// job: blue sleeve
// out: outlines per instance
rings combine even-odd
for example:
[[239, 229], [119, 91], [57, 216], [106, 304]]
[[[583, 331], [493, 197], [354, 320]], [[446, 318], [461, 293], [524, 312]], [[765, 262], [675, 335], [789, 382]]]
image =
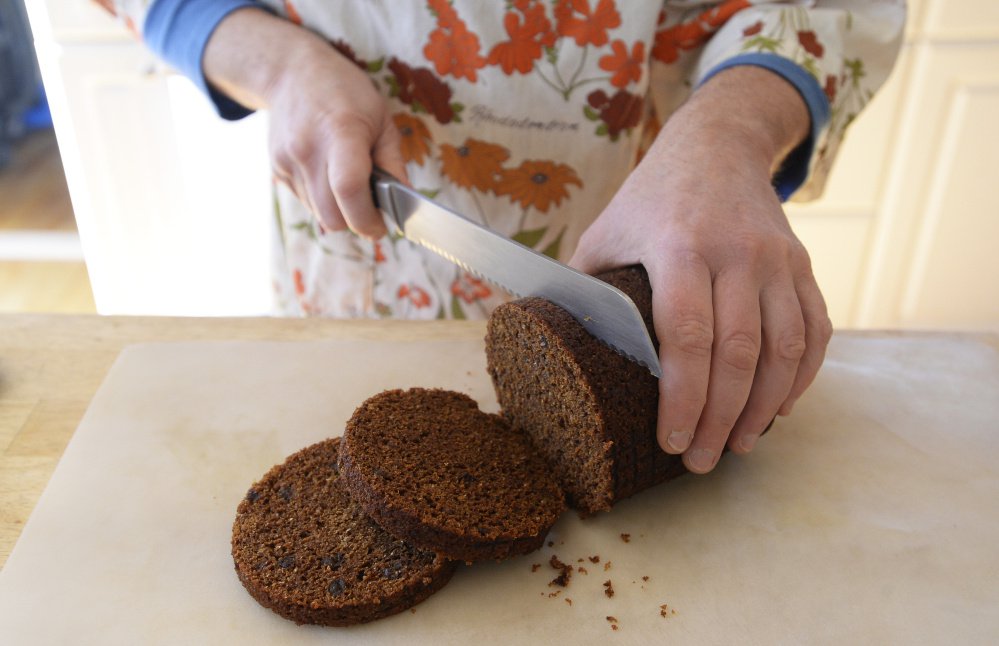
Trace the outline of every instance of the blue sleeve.
[[220, 116], [229, 120], [237, 120], [253, 112], [210, 86], [203, 73], [202, 60], [206, 44], [217, 26], [229, 13], [240, 8], [261, 6], [253, 0], [157, 0], [150, 8], [143, 25], [143, 38], [150, 49], [197, 85], [211, 100]]
[[751, 65], [768, 69], [780, 75], [795, 87], [805, 102], [811, 117], [811, 134], [804, 142], [788, 155], [774, 179], [774, 187], [782, 201], [787, 200], [806, 180], [815, 145], [823, 129], [828, 125], [830, 118], [830, 105], [827, 97], [815, 78], [793, 61], [778, 55], [766, 53], [746, 53], [729, 58], [708, 72], [700, 82], [701, 85], [720, 71], [736, 66]]

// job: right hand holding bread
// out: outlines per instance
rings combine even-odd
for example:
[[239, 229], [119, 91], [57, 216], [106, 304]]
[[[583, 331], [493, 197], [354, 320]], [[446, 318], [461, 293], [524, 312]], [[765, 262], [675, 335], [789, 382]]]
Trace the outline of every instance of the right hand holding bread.
[[767, 70], [741, 66], [720, 73], [694, 93], [663, 128], [654, 144], [604, 211], [582, 237], [570, 265], [592, 274], [634, 264], [644, 264], [652, 286], [654, 320], [663, 374], [659, 387], [658, 441], [665, 453], [682, 454], [687, 469], [702, 474], [713, 469], [726, 446], [735, 453], [748, 453], [776, 414], [786, 414], [816, 376], [831, 336], [831, 324], [805, 248], [793, 232], [771, 184], [774, 160], [779, 164], [807, 135], [809, 119], [804, 103], [790, 84]]

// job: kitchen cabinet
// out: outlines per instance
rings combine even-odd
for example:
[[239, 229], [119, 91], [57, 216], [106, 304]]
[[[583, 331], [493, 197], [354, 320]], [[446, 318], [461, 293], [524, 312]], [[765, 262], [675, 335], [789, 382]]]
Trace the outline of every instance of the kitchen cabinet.
[[[262, 121], [255, 117], [236, 124], [221, 122], [189, 83], [164, 69], [121, 27], [95, 6], [78, 0], [46, 0], [31, 4], [31, 18], [98, 309], [103, 313], [246, 314], [269, 310], [268, 195], [270, 189]], [[914, 0], [900, 61], [879, 94], [853, 124], [821, 200], [786, 206], [793, 227], [809, 250], [834, 323], [840, 327], [959, 327], [999, 329], [999, 297], [982, 287], [982, 277], [999, 273], [999, 254], [990, 252], [990, 242], [999, 238], [999, 183], [995, 181], [999, 136], [999, 4], [985, 0]]]
[[793, 226], [811, 253], [816, 273], [836, 325], [854, 327], [999, 329], [999, 292], [986, 286], [986, 277], [999, 273], [999, 256], [990, 249], [999, 236], [999, 190], [994, 169], [999, 167], [999, 25], [999, 4], [982, 0], [921, 0], [910, 3], [906, 38], [896, 68], [877, 96], [851, 128], [822, 199], [808, 204], [789, 204], [787, 210]]
[[999, 165], [999, 17], [995, 3], [982, 3], [981, 21], [972, 20], [971, 2], [959, 2], [952, 13], [930, 3], [921, 34], [908, 46], [905, 95], [899, 107], [896, 141], [890, 154], [882, 199], [858, 296], [855, 323], [867, 326], [902, 327], [999, 328], [999, 292], [988, 284], [999, 268], [999, 257], [993, 248], [999, 237], [999, 190], [995, 170]]

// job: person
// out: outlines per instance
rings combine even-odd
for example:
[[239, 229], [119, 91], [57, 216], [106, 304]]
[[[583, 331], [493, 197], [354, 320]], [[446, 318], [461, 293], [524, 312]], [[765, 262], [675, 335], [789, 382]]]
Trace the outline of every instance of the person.
[[288, 313], [339, 317], [482, 318], [508, 295], [404, 239], [389, 236], [367, 188], [374, 164], [483, 224], [590, 274], [635, 263], [645, 266], [653, 289], [654, 323], [662, 364], [657, 440], [696, 474], [712, 470], [724, 448], [747, 454], [776, 413], [787, 415], [819, 371], [833, 329], [806, 250], [792, 231], [780, 202], [818, 194], [846, 129], [888, 75], [901, 44], [906, 10], [903, 0], [726, 0], [714, 3], [696, 0], [514, 0], [499, 4], [459, 0], [336, 2], [309, 0], [116, 0], [114, 7], [154, 50], [199, 85], [223, 117], [236, 120], [256, 109], [270, 112], [269, 147], [276, 184], [277, 285]]

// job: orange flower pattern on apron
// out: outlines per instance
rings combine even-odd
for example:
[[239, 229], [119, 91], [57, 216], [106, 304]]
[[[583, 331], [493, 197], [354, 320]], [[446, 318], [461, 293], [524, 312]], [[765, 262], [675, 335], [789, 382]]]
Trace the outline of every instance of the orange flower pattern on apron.
[[401, 136], [401, 142], [400, 146], [404, 161], [422, 165], [430, 152], [431, 134], [422, 120], [415, 116], [404, 113], [393, 114], [393, 121]]

